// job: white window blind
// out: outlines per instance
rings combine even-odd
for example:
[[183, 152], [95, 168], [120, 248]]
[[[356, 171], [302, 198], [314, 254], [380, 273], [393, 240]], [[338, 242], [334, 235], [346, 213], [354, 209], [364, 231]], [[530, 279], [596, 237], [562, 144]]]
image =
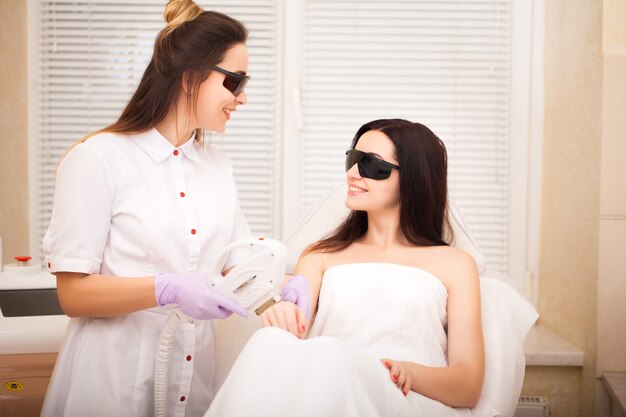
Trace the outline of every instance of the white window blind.
[[[30, 133], [37, 135], [38, 150], [37, 229], [35, 247], [41, 260], [40, 242], [50, 220], [56, 165], [68, 146], [80, 138], [115, 121], [135, 89], [150, 58], [156, 34], [165, 26], [162, 16], [166, 0], [50, 0], [35, 0], [37, 38], [32, 46], [37, 48], [35, 64], [37, 77], [36, 94], [37, 129]], [[273, 228], [275, 119], [276, 29], [275, 0], [223, 1], [197, 1], [206, 10], [216, 10], [237, 18], [246, 25], [250, 33], [248, 45], [250, 57], [249, 73], [252, 77], [247, 89], [249, 101], [232, 118], [225, 135], [210, 137], [211, 144], [225, 149], [232, 157], [243, 209], [254, 232], [272, 236]]]
[[460, 209], [486, 259], [490, 269], [507, 272], [509, 252], [509, 172], [511, 64], [511, 0], [410, 1], [338, 0], [303, 0], [302, 107], [301, 182], [299, 199], [304, 210], [312, 205], [332, 187], [345, 180], [344, 153], [357, 129], [364, 123], [378, 118], [403, 118], [426, 124], [446, 143], [449, 157], [449, 195]]

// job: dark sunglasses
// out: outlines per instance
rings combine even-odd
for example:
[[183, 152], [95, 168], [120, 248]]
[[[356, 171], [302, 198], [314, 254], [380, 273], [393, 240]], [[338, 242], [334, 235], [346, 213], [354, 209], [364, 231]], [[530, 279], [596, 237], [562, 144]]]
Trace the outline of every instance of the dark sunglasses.
[[225, 75], [223, 86], [227, 89], [236, 97], [242, 92], [250, 79], [250, 76], [240, 74], [229, 71], [217, 66], [212, 66], [212, 69], [217, 71]]
[[367, 153], [354, 149], [346, 151], [346, 160], [345, 169], [347, 171], [357, 163], [359, 173], [361, 177], [377, 180], [381, 180], [388, 179], [391, 173], [392, 169], [400, 170], [399, 166], [393, 164]]

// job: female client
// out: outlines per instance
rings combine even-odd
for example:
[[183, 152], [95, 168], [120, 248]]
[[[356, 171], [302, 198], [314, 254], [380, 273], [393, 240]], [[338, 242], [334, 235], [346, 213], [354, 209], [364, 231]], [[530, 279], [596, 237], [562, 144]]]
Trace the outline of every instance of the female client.
[[447, 227], [447, 156], [444, 144], [430, 129], [418, 123], [395, 119], [372, 121], [359, 129], [346, 156], [348, 191], [346, 204], [352, 211], [344, 222], [328, 236], [307, 248], [296, 265], [297, 280], [306, 282], [311, 291], [311, 312], [301, 303], [280, 302], [262, 314], [263, 324], [269, 327], [256, 332], [245, 347], [207, 413], [214, 416], [467, 416], [479, 400], [484, 376], [484, 353], [480, 306], [480, 291], [477, 269], [472, 257], [443, 239]]

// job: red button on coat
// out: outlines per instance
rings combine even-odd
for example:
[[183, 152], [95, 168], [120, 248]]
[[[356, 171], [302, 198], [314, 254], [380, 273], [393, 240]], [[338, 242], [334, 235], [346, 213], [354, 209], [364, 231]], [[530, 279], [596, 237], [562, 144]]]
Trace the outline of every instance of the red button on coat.
[[185, 193], [184, 192], [180, 192], [180, 196], [183, 197], [185, 197]]
[[181, 403], [183, 401], [185, 401], [186, 397], [185, 396], [181, 396], [180, 399]]
[[191, 361], [192, 357], [191, 355], [187, 355], [186, 359], [187, 361]]
[[176, 148], [173, 152], [174, 155], [177, 156], [178, 156], [179, 152]]
[[190, 233], [195, 235], [196, 233], [196, 229], [192, 229], [191, 231], [192, 232]]

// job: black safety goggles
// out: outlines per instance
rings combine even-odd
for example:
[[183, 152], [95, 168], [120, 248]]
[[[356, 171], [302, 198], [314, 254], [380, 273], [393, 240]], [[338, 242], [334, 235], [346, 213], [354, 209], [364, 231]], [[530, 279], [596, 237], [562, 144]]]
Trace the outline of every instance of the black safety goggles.
[[346, 160], [345, 169], [347, 171], [355, 165], [353, 164], [357, 164], [359, 173], [361, 177], [377, 180], [383, 180], [389, 178], [392, 169], [399, 169], [399, 166], [383, 160], [370, 154], [354, 149], [346, 151]]
[[212, 70], [213, 69], [225, 75], [223, 86], [227, 89], [236, 97], [243, 91], [249, 80], [250, 76], [245, 75], [229, 71], [217, 66], [212, 66]]

